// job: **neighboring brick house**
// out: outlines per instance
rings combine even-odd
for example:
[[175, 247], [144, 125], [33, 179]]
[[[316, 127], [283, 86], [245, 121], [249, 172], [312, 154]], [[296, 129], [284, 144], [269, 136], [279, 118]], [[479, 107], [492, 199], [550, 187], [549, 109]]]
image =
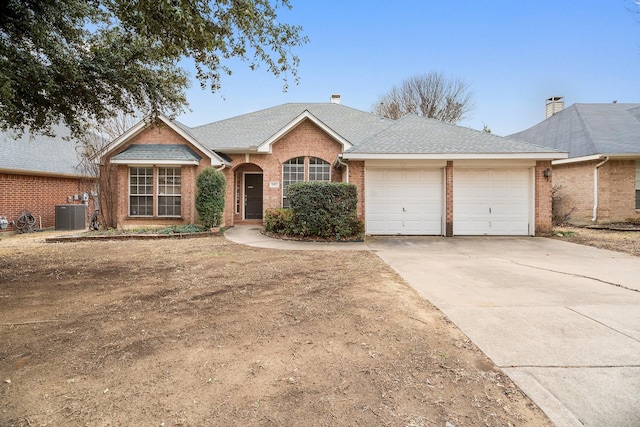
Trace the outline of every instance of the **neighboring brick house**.
[[63, 127], [53, 127], [55, 137], [28, 134], [18, 137], [12, 132], [0, 132], [0, 217], [6, 218], [8, 222], [6, 230], [0, 228], [0, 232], [17, 232], [14, 223], [26, 210], [30, 212], [36, 221], [35, 228], [50, 228], [55, 226], [55, 206], [62, 204], [80, 204], [81, 194], [91, 190], [93, 183], [79, 167], [80, 162], [76, 147], [76, 142], [65, 139], [69, 132]]
[[341, 105], [337, 96], [329, 103], [297, 103], [287, 104], [192, 128], [162, 116], [154, 125], [142, 121], [108, 145], [101, 155], [102, 170], [109, 170], [117, 182], [113, 183], [117, 226], [124, 228], [193, 223], [198, 221], [194, 205], [196, 176], [204, 167], [212, 166], [223, 171], [227, 180], [224, 226], [250, 221], [261, 222], [265, 209], [287, 206], [286, 188], [293, 182], [314, 180], [354, 183], [358, 190], [358, 215], [364, 220], [367, 234], [453, 235], [457, 234], [516, 235], [548, 234], [551, 229], [551, 182], [543, 176], [553, 160], [567, 156], [561, 152], [424, 118], [409, 116], [399, 120], [391, 120]]
[[[565, 109], [557, 108], [542, 122], [526, 130], [509, 136], [513, 138], [569, 152], [569, 158], [553, 160], [553, 182], [556, 187], [557, 213], [560, 218], [568, 216], [568, 222], [577, 224], [604, 223], [640, 220], [640, 104], [611, 103], [607, 104], [575, 104]], [[548, 99], [548, 105], [562, 100], [557, 97]]]

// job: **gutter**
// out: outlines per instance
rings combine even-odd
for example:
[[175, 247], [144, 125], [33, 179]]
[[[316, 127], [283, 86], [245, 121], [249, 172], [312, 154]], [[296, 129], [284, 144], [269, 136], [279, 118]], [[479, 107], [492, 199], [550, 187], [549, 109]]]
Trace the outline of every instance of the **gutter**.
[[594, 197], [593, 216], [591, 220], [593, 222], [597, 221], [598, 198], [598, 169], [607, 162], [610, 160], [609, 156], [605, 156], [604, 160], [597, 164], [594, 169]]
[[336, 158], [336, 162], [342, 166], [344, 166], [346, 169], [346, 183], [349, 183], [349, 164], [343, 161], [340, 154]]

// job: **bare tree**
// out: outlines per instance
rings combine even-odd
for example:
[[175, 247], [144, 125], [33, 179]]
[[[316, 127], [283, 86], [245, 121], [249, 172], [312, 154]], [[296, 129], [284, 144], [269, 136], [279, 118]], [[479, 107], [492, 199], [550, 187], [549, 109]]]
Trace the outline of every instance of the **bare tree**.
[[133, 114], [127, 114], [120, 112], [114, 117], [99, 124], [95, 124], [80, 139], [77, 148], [80, 159], [80, 169], [87, 178], [83, 183], [87, 193], [93, 195], [94, 209], [100, 209], [100, 222], [104, 227], [111, 228], [116, 226], [115, 201], [113, 197], [116, 181], [117, 167], [106, 160], [100, 163], [99, 154], [108, 144], [141, 120], [143, 113]]
[[387, 118], [396, 119], [408, 114], [414, 114], [447, 122], [455, 123], [462, 119], [473, 107], [472, 97], [469, 91], [469, 85], [459, 79], [449, 78], [439, 72], [431, 72], [427, 74], [414, 75], [404, 80], [400, 86], [395, 86], [387, 93], [379, 97], [377, 102], [373, 107], [373, 112]]

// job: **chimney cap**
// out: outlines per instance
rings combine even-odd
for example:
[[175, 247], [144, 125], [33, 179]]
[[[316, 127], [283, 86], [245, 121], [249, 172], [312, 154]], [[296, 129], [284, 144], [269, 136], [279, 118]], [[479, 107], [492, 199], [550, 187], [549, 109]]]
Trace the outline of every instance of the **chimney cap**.
[[330, 102], [334, 104], [340, 104], [341, 102], [341, 95], [339, 94], [331, 94], [330, 98]]

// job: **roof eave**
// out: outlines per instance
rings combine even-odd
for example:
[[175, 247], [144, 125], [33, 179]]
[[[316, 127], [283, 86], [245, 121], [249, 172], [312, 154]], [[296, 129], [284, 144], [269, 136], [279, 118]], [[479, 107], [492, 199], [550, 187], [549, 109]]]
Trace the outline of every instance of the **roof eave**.
[[[207, 156], [211, 161], [212, 166], [220, 166], [222, 165], [229, 166], [228, 162], [226, 162], [198, 141], [190, 134], [163, 114], [159, 114], [158, 119], [177, 133], [195, 147]], [[143, 119], [124, 133], [110, 143], [95, 156], [100, 158], [100, 159], [125, 143], [146, 129], [147, 129], [150, 124], [146, 119]]]
[[90, 175], [80, 173], [76, 174], [64, 173], [50, 172], [44, 171], [24, 170], [20, 169], [0, 168], [0, 173], [19, 175], [36, 176], [49, 177], [66, 178], [71, 179], [90, 178], [94, 178]]
[[550, 153], [361, 153], [345, 152], [341, 157], [347, 160], [371, 160], [375, 159], [380, 160], [486, 160], [509, 159], [544, 160], [553, 160], [567, 157], [567, 153], [560, 153], [556, 152]]
[[151, 159], [139, 160], [133, 159], [129, 160], [125, 159], [112, 159], [111, 162], [112, 164], [131, 165], [192, 165], [197, 166], [200, 162], [196, 160], [155, 160]]
[[568, 164], [575, 163], [585, 162], [598, 160], [607, 157], [610, 159], [640, 159], [640, 153], [601, 153], [587, 156], [583, 156], [563, 159], [555, 160], [551, 163], [554, 165]]
[[257, 152], [262, 153], [271, 153], [272, 145], [274, 143], [287, 134], [303, 121], [307, 119], [311, 121], [336, 141], [342, 145], [342, 150], [345, 151], [352, 148], [352, 144], [312, 114], [307, 110], [305, 110], [295, 118], [273, 135], [257, 147]]

